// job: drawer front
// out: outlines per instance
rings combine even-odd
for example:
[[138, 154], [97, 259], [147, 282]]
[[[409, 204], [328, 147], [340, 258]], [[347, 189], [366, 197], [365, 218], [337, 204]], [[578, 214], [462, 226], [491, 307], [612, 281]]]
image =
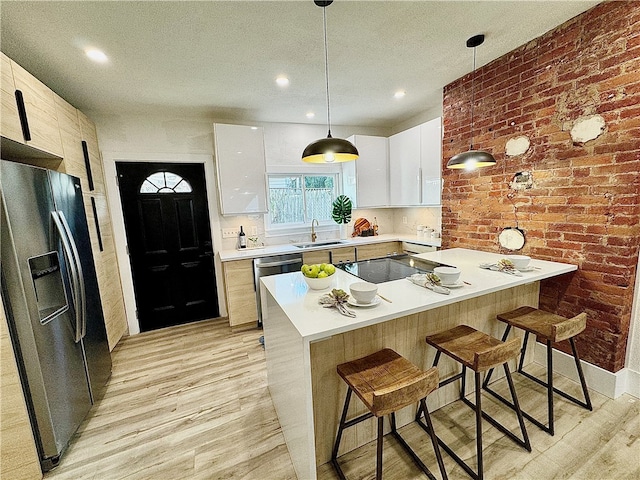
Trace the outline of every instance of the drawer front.
[[385, 257], [389, 255], [400, 254], [402, 253], [402, 246], [401, 242], [386, 242], [382, 243], [363, 245], [356, 247], [358, 261]]
[[344, 248], [332, 249], [331, 252], [331, 263], [335, 264], [340, 263], [351, 262], [356, 261], [356, 254], [355, 247], [342, 247]]

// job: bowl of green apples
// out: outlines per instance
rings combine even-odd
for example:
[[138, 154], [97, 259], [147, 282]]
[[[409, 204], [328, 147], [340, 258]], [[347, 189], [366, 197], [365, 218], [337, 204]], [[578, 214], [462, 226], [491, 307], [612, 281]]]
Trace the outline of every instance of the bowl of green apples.
[[324, 263], [322, 264], [310, 264], [312, 265], [304, 264], [301, 268], [301, 272], [303, 277], [310, 289], [317, 290], [322, 290], [328, 288], [333, 283], [333, 276], [336, 270], [334, 264]]

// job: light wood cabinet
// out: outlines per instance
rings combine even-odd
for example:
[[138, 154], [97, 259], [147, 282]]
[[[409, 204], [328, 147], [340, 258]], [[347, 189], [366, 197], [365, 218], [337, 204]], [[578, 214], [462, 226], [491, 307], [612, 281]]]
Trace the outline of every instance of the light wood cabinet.
[[361, 245], [356, 247], [357, 257], [358, 261], [385, 257], [390, 255], [401, 254], [402, 252], [402, 243], [398, 241], [389, 242]]
[[356, 261], [356, 251], [355, 247], [341, 247], [339, 248], [330, 249], [330, 263], [335, 264], [340, 263], [351, 262]]
[[109, 209], [106, 195], [85, 193], [84, 200], [96, 271], [108, 340], [110, 351], [114, 348], [118, 342], [128, 331], [121, 281], [118, 265]]
[[237, 125], [214, 124], [215, 157], [221, 213], [225, 215], [243, 215], [267, 212], [266, 173], [266, 165], [264, 145], [264, 136], [262, 127], [253, 127]]
[[16, 142], [23, 143], [24, 141], [15, 95], [15, 85], [12, 70], [12, 62], [7, 56], [0, 52], [1, 64], [1, 105], [0, 132], [2, 136]]
[[[81, 138], [83, 154], [87, 156], [89, 167], [87, 170], [89, 191], [94, 191], [98, 193], [104, 193], [105, 189], [103, 167], [98, 144], [97, 132], [94, 124], [84, 113], [78, 110], [78, 118], [80, 126]], [[84, 150], [86, 147], [86, 153]]]
[[20, 480], [34, 480], [42, 478], [42, 474], [29, 419], [10, 337], [4, 308], [0, 297], [0, 365], [0, 423], [1, 427], [0, 438], [0, 478]]
[[303, 263], [308, 265], [315, 264], [330, 263], [330, 254], [329, 250], [314, 250], [316, 251], [303, 252]]
[[65, 172], [80, 178], [83, 192], [105, 194], [105, 188], [102, 161], [100, 155], [95, 126], [87, 116], [54, 93], [55, 102], [63, 149], [63, 167]]
[[[84, 204], [92, 246], [93, 253], [109, 346], [112, 350], [122, 336], [128, 332], [120, 275], [118, 268], [110, 213], [106, 196], [104, 179], [95, 126], [88, 117], [57, 95], [54, 95], [62, 142], [64, 159], [62, 165], [65, 172], [80, 178], [82, 187]], [[86, 167], [90, 164], [90, 170]]]
[[57, 95], [54, 95], [56, 110], [60, 132], [64, 159], [61, 167], [65, 173], [76, 176], [80, 179], [83, 192], [88, 192], [87, 178], [81, 141], [81, 135], [77, 109]]
[[[2, 65], [2, 114], [1, 131], [4, 149], [6, 139], [11, 140], [11, 145], [29, 145], [18, 152], [20, 161], [56, 169], [80, 178], [83, 192], [83, 198], [90, 236], [109, 346], [111, 351], [128, 329], [109, 210], [105, 191], [103, 171], [95, 127], [88, 117], [53, 92], [5, 55], [1, 55]], [[2, 449], [0, 478], [33, 479], [42, 477], [29, 420], [20, 420], [20, 408], [26, 412], [20, 384], [6, 383], [6, 376], [15, 362], [10, 342], [3, 329], [1, 350], [2, 360], [2, 416], [0, 437]], [[25, 142], [20, 122], [15, 95], [16, 88], [22, 91], [32, 139]], [[93, 191], [88, 180], [83, 140], [86, 146], [93, 177]], [[39, 159], [57, 158], [56, 163], [42, 163]], [[2, 318], [0, 327], [6, 328], [6, 320]], [[0, 305], [0, 314], [4, 313]], [[31, 452], [36, 456], [34, 461]]]
[[11, 61], [15, 90], [21, 92], [23, 101], [29, 137], [23, 137], [24, 143], [39, 150], [62, 158], [63, 153], [61, 137], [56, 112], [56, 107], [53, 92], [45, 85], [16, 63]]
[[224, 278], [225, 283], [226, 299], [229, 322], [231, 327], [251, 323], [255, 324], [258, 320], [254, 278], [253, 261], [249, 259], [244, 260], [239, 260], [223, 262]]
[[359, 159], [354, 162], [346, 162], [342, 164], [343, 172], [343, 191], [352, 201], [354, 208], [365, 208], [384, 207], [389, 204], [389, 138], [363, 135], [354, 135], [348, 139], [356, 146], [359, 152]]

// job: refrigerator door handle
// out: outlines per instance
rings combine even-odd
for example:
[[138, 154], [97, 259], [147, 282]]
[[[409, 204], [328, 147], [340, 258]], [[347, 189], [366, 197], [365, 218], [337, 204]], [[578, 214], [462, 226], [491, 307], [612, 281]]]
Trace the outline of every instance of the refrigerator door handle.
[[75, 316], [74, 342], [77, 343], [81, 340], [81, 318], [82, 312], [78, 304], [80, 296], [78, 275], [75, 260], [63, 225], [57, 211], [52, 211], [51, 214], [62, 244], [65, 258], [67, 259], [71, 278], [72, 296], [72, 300], [74, 304]]
[[57, 211], [61, 220], [71, 247], [71, 249], [74, 255], [79, 284], [81, 313], [80, 330], [80, 338], [84, 338], [86, 334], [86, 303], [85, 280], [76, 243], [68, 223], [64, 214], [62, 211]]

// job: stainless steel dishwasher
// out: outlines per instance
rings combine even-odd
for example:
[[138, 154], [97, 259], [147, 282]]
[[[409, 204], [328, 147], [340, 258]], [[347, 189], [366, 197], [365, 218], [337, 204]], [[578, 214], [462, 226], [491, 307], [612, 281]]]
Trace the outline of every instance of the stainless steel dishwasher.
[[260, 288], [260, 278], [266, 276], [279, 274], [283, 273], [300, 271], [303, 264], [302, 253], [289, 254], [265, 257], [254, 259], [254, 273], [256, 296], [257, 311], [258, 317], [258, 326], [262, 328], [262, 314]]

